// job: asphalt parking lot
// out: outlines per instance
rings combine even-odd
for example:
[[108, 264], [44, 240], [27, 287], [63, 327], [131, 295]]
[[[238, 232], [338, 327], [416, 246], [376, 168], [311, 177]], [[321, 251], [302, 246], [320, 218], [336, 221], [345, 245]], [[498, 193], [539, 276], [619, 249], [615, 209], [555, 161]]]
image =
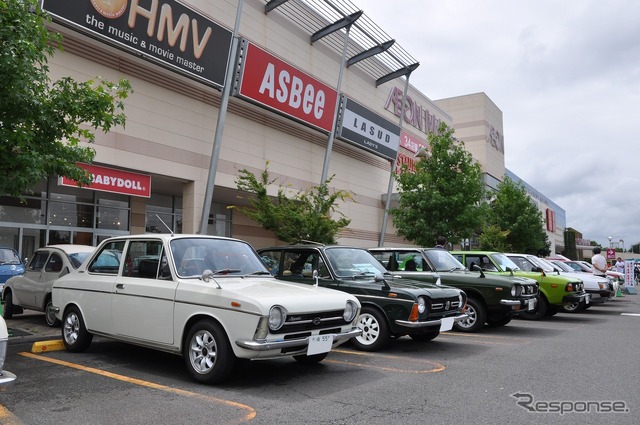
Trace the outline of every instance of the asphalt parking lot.
[[431, 342], [417, 342], [405, 337], [395, 340], [388, 349], [374, 353], [359, 352], [346, 345], [339, 346], [319, 365], [308, 367], [286, 358], [241, 364], [228, 382], [215, 386], [197, 384], [190, 379], [180, 357], [96, 337], [87, 352], [76, 354], [60, 351], [31, 353], [33, 342], [59, 338], [60, 329], [47, 327], [42, 314], [20, 315], [7, 322], [14, 335], [10, 339], [6, 368], [19, 377], [10, 391], [0, 393], [0, 423], [31, 424], [63, 422], [69, 424], [103, 424], [124, 423], [147, 424], [182, 424], [194, 421], [216, 424], [244, 423], [261, 424], [358, 424], [489, 423], [636, 424], [640, 405], [640, 331], [640, 297], [628, 295], [577, 314], [560, 314], [539, 322], [515, 320], [503, 328], [487, 328], [478, 334], [444, 333]]

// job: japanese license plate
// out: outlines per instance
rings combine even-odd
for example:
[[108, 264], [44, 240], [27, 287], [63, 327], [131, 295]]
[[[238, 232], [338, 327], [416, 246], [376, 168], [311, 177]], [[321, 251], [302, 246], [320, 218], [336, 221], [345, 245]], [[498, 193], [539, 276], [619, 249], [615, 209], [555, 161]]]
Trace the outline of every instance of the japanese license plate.
[[587, 294], [587, 296], [585, 298], [585, 304], [589, 304], [590, 302], [591, 294]]
[[449, 331], [453, 328], [454, 321], [454, 317], [448, 317], [446, 318], [442, 318], [441, 321], [440, 332], [444, 332]]
[[315, 335], [309, 337], [308, 349], [307, 350], [307, 355], [311, 355], [323, 353], [330, 351], [333, 343], [333, 335]]
[[530, 299], [528, 303], [527, 311], [533, 311], [535, 309], [536, 305], [536, 299]]

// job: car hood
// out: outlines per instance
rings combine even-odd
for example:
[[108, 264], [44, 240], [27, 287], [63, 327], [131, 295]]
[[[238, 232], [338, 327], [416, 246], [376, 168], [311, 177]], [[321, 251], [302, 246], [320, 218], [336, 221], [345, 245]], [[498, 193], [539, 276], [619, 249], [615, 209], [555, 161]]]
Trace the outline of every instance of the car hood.
[[25, 270], [24, 266], [21, 264], [0, 264], [0, 283], [5, 283], [10, 277], [23, 274]]
[[392, 291], [403, 290], [414, 293], [418, 295], [426, 293], [433, 299], [457, 296], [461, 291], [459, 289], [448, 286], [443, 283], [439, 285], [438, 284], [426, 282], [419, 280], [394, 275], [393, 277], [385, 276], [385, 279], [391, 288]]
[[[280, 281], [270, 277], [227, 277], [215, 279], [207, 283], [200, 280], [190, 280], [182, 281], [178, 288], [176, 296], [176, 301], [194, 302], [202, 304], [207, 292], [230, 303], [234, 301], [240, 304], [242, 308], [254, 311], [260, 314], [267, 314], [272, 305], [279, 305], [283, 307], [290, 313], [333, 310], [344, 310], [347, 300], [353, 300], [359, 308], [360, 303], [354, 296], [340, 291], [298, 283]], [[197, 290], [193, 290], [195, 286], [199, 286]], [[222, 306], [228, 308], [229, 304]]]

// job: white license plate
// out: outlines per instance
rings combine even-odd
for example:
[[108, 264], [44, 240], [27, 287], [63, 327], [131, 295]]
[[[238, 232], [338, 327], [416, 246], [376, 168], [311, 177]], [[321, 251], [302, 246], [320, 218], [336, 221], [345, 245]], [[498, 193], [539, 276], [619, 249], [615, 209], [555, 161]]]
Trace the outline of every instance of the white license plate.
[[307, 355], [311, 355], [323, 353], [330, 351], [333, 343], [333, 335], [318, 335], [309, 337], [309, 342], [307, 351]]
[[587, 296], [585, 298], [585, 304], [589, 304], [590, 302], [591, 294], [587, 294]]
[[454, 317], [448, 317], [446, 318], [442, 318], [441, 321], [440, 332], [444, 332], [449, 331], [453, 328], [454, 321]]
[[530, 311], [534, 310], [536, 306], [536, 300], [534, 299], [530, 299], [528, 305], [527, 310]]

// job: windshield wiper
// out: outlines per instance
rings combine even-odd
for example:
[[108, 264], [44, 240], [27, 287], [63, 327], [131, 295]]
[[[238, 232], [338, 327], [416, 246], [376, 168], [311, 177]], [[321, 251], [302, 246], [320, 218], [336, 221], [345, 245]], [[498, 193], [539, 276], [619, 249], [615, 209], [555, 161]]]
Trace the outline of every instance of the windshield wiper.
[[256, 271], [250, 274], [253, 275], [271, 275], [271, 273], [270, 272], [262, 271]]

